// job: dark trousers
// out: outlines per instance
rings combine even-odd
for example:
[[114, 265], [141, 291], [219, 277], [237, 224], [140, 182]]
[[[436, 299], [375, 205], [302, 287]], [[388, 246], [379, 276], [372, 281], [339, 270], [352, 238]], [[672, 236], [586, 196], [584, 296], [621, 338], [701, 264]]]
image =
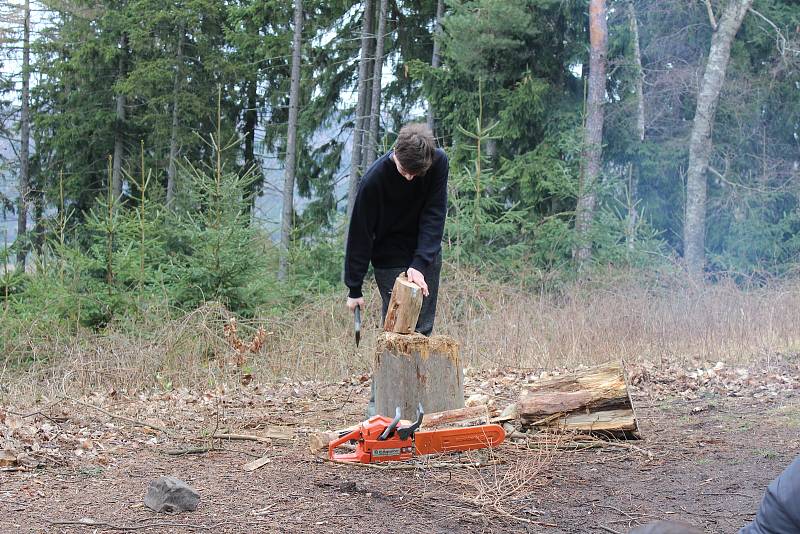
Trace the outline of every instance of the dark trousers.
[[[430, 336], [434, 325], [442, 260], [441, 252], [439, 252], [433, 261], [423, 273], [429, 292], [429, 296], [423, 298], [422, 306], [415, 330], [423, 335]], [[408, 267], [396, 267], [394, 268], [374, 268], [374, 275], [382, 300], [381, 326], [385, 320], [395, 280], [402, 273], [406, 271]]]

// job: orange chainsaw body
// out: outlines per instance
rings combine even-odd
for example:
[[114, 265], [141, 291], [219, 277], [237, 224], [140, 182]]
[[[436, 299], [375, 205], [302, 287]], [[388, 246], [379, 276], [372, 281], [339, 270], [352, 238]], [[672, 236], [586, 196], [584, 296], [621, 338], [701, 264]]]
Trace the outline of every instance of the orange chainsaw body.
[[[393, 420], [384, 416], [373, 416], [354, 430], [344, 434], [329, 444], [329, 458], [339, 461], [362, 463], [409, 460], [416, 455], [457, 452], [499, 446], [505, 438], [505, 432], [500, 425], [491, 424], [443, 430], [413, 431], [405, 438], [399, 437], [402, 429], [394, 430]], [[337, 454], [334, 449], [348, 442], [356, 442], [355, 452]], [[389, 428], [389, 435], [380, 439]]]

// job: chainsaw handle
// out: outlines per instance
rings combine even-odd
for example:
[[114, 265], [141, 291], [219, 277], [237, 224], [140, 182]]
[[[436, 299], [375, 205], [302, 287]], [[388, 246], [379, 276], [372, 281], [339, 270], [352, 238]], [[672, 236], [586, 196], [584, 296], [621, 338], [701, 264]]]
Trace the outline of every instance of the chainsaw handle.
[[329, 459], [334, 459], [334, 452], [336, 448], [345, 443], [352, 440], [356, 440], [360, 438], [361, 434], [361, 427], [354, 430], [343, 434], [338, 438], [334, 440], [329, 443]]
[[393, 432], [396, 428], [401, 418], [401, 410], [399, 406], [396, 409], [396, 413], [395, 417], [390, 424], [378, 438], [378, 441], [383, 441], [390, 437]]
[[414, 434], [420, 427], [422, 423], [424, 415], [424, 411], [420, 402], [418, 405], [418, 413], [416, 422], [411, 425], [407, 427], [402, 427], [397, 430], [398, 436], [400, 439], [404, 440], [414, 435]]

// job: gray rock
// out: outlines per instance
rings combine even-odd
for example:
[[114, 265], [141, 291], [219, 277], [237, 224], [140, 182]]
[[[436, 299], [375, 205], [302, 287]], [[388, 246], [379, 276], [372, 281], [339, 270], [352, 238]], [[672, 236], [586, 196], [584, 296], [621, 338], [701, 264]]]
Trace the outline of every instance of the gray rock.
[[176, 513], [186, 511], [192, 511], [196, 510], [200, 497], [198, 493], [191, 487], [183, 481], [174, 477], [162, 477], [151, 482], [144, 500], [145, 505], [156, 512], [163, 513]]

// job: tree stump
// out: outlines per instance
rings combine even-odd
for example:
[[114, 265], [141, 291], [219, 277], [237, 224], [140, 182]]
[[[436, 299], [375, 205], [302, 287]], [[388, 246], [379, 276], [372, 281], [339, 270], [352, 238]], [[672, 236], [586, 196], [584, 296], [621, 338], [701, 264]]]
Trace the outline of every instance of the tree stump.
[[555, 427], [567, 430], [588, 431], [599, 431], [627, 433], [638, 433], [638, 426], [633, 405], [628, 392], [627, 383], [622, 363], [616, 362], [577, 372], [573, 374], [540, 380], [532, 384], [522, 395], [516, 407], [517, 415], [524, 425], [538, 427]]
[[415, 420], [420, 402], [425, 412], [440, 412], [464, 407], [463, 370], [460, 361], [458, 343], [448, 336], [427, 337], [417, 333], [407, 335], [384, 332], [378, 338], [373, 375], [375, 390], [376, 414], [394, 417], [396, 407], [400, 407], [403, 419]]
[[392, 289], [390, 301], [388, 307], [384, 325], [384, 331], [406, 334], [414, 332], [419, 316], [422, 304], [423, 297], [421, 288], [414, 283], [408, 280], [405, 273], [401, 273], [397, 278]]

